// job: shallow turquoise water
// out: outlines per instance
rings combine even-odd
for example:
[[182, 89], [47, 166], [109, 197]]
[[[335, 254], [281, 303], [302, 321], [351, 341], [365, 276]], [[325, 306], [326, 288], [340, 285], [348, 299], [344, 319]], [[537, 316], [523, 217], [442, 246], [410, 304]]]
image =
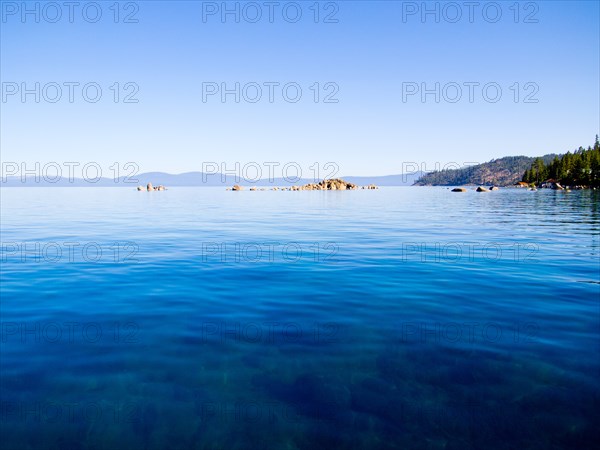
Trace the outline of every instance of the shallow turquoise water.
[[150, 193], [118, 188], [2, 188], [1, 359], [2, 449], [408, 448], [457, 449], [590, 448], [599, 438], [600, 313], [600, 191], [561, 192], [507, 189], [496, 192], [455, 194], [444, 188], [387, 188], [376, 191], [320, 192], [227, 192], [219, 188], [180, 188]]

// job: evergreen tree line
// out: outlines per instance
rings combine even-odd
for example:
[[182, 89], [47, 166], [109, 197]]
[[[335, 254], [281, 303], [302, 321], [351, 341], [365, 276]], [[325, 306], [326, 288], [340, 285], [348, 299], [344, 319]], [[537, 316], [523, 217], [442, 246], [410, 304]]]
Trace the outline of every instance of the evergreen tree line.
[[586, 149], [581, 147], [573, 153], [569, 152], [559, 157], [557, 155], [550, 163], [546, 164], [541, 158], [536, 158], [532, 164], [530, 169], [526, 170], [522, 178], [522, 182], [532, 183], [539, 185], [547, 180], [552, 179], [563, 185], [570, 186], [579, 185], [591, 187], [596, 187], [600, 186], [600, 142], [597, 134], [594, 146]]

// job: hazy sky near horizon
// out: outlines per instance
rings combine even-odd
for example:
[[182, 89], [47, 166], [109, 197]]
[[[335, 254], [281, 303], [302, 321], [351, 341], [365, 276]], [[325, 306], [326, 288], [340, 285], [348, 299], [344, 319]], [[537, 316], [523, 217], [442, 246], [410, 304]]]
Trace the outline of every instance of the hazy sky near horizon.
[[[0, 144], [3, 163], [97, 162], [102, 168], [134, 161], [141, 171], [184, 172], [202, 170], [203, 163], [276, 163], [296, 162], [305, 170], [313, 163], [337, 163], [340, 175], [380, 175], [401, 173], [411, 161], [431, 170], [440, 164], [483, 162], [500, 156], [557, 153], [592, 144], [600, 125], [600, 10], [598, 1], [480, 2], [427, 2], [425, 7], [435, 12], [422, 16], [423, 2], [375, 1], [299, 2], [226, 2], [229, 10], [239, 9], [239, 23], [234, 13], [222, 17], [222, 2], [168, 1], [113, 2], [79, 2], [71, 12], [66, 2], [27, 2], [30, 13], [22, 17], [22, 2], [2, 2], [0, 73], [2, 88]], [[239, 82], [239, 103], [234, 92], [220, 96], [223, 87], [233, 91]], [[421, 97], [422, 87], [434, 92]], [[298, 86], [303, 94], [294, 103]], [[97, 86], [103, 91], [95, 103]], [[22, 96], [23, 87], [33, 92]], [[263, 95], [257, 100], [258, 85]]]

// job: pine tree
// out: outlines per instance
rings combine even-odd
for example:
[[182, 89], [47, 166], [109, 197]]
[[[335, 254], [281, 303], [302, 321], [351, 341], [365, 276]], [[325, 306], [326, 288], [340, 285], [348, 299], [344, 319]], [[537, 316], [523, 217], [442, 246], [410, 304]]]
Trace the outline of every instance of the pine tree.
[[557, 179], [559, 178], [558, 173], [560, 165], [560, 161], [558, 157], [556, 156], [550, 165], [548, 174], [550, 179]]
[[536, 184], [539, 184], [546, 180], [546, 168], [544, 163], [542, 159], [537, 157], [533, 164], [534, 176], [534, 180]]

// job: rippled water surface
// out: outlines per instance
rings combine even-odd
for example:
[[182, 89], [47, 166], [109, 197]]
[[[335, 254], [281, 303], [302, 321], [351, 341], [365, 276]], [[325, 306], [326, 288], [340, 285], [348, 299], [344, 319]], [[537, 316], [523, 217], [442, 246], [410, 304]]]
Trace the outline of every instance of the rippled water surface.
[[559, 192], [506, 189], [495, 192], [455, 194], [444, 188], [385, 188], [375, 191], [321, 192], [227, 192], [219, 188], [181, 188], [149, 193], [120, 188], [2, 188], [1, 357], [2, 449], [297, 449], [319, 448], [514, 449], [591, 448], [599, 439], [600, 191]]

